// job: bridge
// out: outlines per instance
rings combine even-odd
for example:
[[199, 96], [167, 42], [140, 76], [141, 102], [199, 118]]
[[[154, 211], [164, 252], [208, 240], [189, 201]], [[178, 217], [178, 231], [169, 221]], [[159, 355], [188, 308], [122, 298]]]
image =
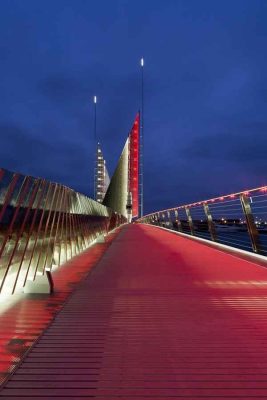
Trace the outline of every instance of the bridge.
[[116, 169], [109, 183], [105, 181], [105, 167], [102, 150], [97, 146], [95, 177], [96, 199], [91, 199], [60, 184], [0, 169], [0, 397], [6, 399], [48, 399], [67, 398], [79, 400], [87, 398], [106, 399], [222, 399], [250, 399], [267, 397], [266, 360], [267, 347], [266, 338], [267, 272], [266, 268], [267, 236], [266, 208], [267, 188], [263, 187], [157, 211], [144, 216], [140, 212], [139, 113], [128, 136]]

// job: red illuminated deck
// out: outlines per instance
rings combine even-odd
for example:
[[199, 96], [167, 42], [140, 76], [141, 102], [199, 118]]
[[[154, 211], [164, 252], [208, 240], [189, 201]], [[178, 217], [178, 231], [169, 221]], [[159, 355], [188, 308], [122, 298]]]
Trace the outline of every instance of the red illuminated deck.
[[79, 286], [0, 393], [0, 397], [12, 400], [24, 398], [31, 399], [48, 399], [67, 398], [79, 400], [92, 397], [98, 399], [184, 399], [240, 399], [267, 398], [267, 269], [229, 254], [151, 226], [131, 225], [125, 227], [112, 243], [99, 263]]
[[[96, 264], [112, 241], [117, 233], [113, 233], [108, 236], [108, 239], [105, 244], [97, 244], [87, 250], [81, 255], [77, 256], [60, 268], [53, 272], [53, 278], [56, 292], [52, 295], [32, 295], [12, 296], [10, 300], [11, 304], [3, 313], [0, 306], [0, 386], [4, 381], [15, 369], [25, 354], [52, 320], [56, 314], [62, 307], [64, 303], [80, 281], [86, 276], [92, 267]], [[19, 297], [17, 301], [15, 297]]]

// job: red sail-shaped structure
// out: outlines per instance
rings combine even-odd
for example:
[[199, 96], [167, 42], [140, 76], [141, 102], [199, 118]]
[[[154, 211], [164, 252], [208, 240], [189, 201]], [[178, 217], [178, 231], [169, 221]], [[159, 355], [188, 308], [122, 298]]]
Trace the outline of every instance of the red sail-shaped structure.
[[[139, 137], [140, 123], [140, 116], [138, 112], [135, 118], [134, 122], [126, 141], [122, 152], [103, 201], [103, 204], [128, 218], [131, 214], [132, 218], [138, 217], [139, 205], [139, 158], [140, 150], [139, 152], [140, 141]], [[130, 198], [131, 200], [129, 205]]]
[[139, 145], [140, 145], [139, 141], [140, 119], [140, 114], [138, 113], [136, 117], [129, 136], [129, 191], [132, 195], [132, 217], [138, 217], [139, 207]]

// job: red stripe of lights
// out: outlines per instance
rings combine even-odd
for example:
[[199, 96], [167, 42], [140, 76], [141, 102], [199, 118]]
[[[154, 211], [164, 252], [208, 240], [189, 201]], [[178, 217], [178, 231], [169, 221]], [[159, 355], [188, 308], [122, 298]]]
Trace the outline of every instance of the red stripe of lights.
[[140, 117], [139, 112], [136, 117], [132, 128], [129, 137], [130, 156], [129, 157], [129, 190], [132, 194], [132, 217], [138, 217], [139, 201], [139, 137], [140, 121]]

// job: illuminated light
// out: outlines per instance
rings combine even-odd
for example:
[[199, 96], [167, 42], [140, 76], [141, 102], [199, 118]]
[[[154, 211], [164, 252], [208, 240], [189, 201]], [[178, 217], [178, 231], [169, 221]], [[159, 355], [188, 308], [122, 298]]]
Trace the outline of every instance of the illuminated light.
[[97, 102], [97, 96], [94, 96], [94, 104], [98, 103]]
[[141, 67], [144, 67], [144, 58], [142, 57], [140, 61]]
[[129, 136], [130, 142], [129, 140], [130, 145], [129, 152], [130, 150], [129, 173], [129, 190], [133, 193], [132, 204], [133, 205], [132, 210], [132, 216], [138, 216], [139, 200], [138, 190], [139, 176], [139, 166], [138, 162], [139, 150], [139, 123], [140, 121], [139, 114], [137, 114]]
[[224, 200], [225, 199], [222, 195], [222, 197], [220, 197], [220, 200]]

